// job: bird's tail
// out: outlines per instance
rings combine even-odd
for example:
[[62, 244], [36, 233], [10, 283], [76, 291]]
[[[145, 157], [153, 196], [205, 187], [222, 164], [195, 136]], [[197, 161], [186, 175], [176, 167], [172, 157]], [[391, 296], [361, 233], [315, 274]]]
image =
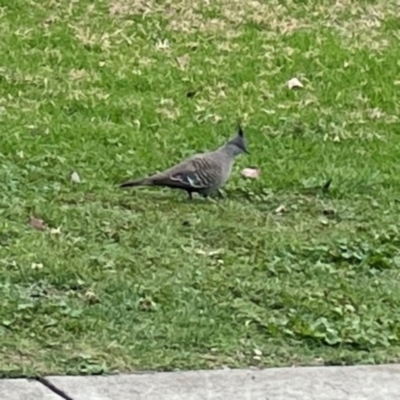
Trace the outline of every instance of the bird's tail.
[[135, 180], [125, 182], [119, 185], [121, 186], [118, 187], [123, 188], [131, 187], [144, 186], [152, 186], [153, 184], [153, 183], [152, 179], [148, 178], [143, 178]]

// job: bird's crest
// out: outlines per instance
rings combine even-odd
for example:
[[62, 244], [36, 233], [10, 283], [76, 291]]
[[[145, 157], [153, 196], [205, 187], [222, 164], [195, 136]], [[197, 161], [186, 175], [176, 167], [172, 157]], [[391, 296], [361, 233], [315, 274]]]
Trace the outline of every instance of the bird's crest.
[[244, 152], [244, 153], [248, 153], [246, 142], [244, 136], [244, 132], [240, 124], [241, 123], [238, 123], [237, 131], [237, 135], [233, 138], [227, 142], [226, 146], [233, 149], [233, 155], [237, 155]]

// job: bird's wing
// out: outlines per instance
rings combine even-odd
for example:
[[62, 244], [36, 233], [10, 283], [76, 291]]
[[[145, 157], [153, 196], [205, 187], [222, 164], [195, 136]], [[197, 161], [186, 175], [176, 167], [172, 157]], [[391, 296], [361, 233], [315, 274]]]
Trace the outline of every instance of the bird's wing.
[[203, 154], [197, 154], [158, 174], [154, 175], [150, 178], [155, 185], [166, 185], [186, 189], [202, 189], [208, 188], [212, 182], [213, 171], [217, 170], [217, 166], [214, 166], [212, 160], [208, 160], [208, 157]]
[[199, 155], [197, 154], [185, 160], [184, 160], [168, 169], [153, 175], [148, 178], [152, 183], [153, 185], [162, 186], [167, 186], [184, 189], [202, 189], [203, 187], [207, 187], [207, 184], [201, 181], [198, 171], [199, 167], [198, 162]]
[[201, 179], [201, 175], [200, 172], [202, 168], [202, 155], [195, 155], [190, 158], [180, 163], [172, 168], [168, 171], [168, 175], [171, 180], [183, 186], [184, 187], [200, 189], [206, 187], [208, 183]]
[[170, 179], [190, 188], [200, 189], [204, 189], [214, 185], [220, 175], [220, 165], [211, 155], [211, 153], [202, 153], [194, 156], [174, 168], [169, 173]]

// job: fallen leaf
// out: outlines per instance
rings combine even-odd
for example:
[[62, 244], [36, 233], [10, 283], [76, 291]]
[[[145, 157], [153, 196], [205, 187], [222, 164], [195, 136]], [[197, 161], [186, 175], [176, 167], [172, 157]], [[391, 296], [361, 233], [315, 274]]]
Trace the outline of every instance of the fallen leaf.
[[302, 88], [304, 87], [302, 83], [296, 78], [291, 78], [287, 83], [289, 89], [293, 89]]
[[283, 205], [278, 206], [275, 210], [275, 213], [277, 213], [281, 214], [285, 212], [286, 212], [286, 207]]
[[329, 222], [326, 218], [322, 217], [319, 219], [319, 222], [323, 225], [328, 225], [329, 223]]
[[87, 290], [84, 294], [84, 297], [87, 302], [91, 304], [95, 304], [100, 302], [100, 301], [97, 295], [91, 290]]
[[256, 179], [259, 178], [261, 171], [259, 168], [255, 168], [251, 167], [252, 168], [244, 168], [241, 173], [244, 178]]
[[195, 252], [200, 255], [212, 256], [220, 254], [224, 252], [224, 249], [220, 249], [214, 250], [206, 251], [202, 249], [196, 249]]
[[61, 234], [61, 228], [59, 227], [55, 228], [51, 228], [50, 230], [50, 233], [54, 235]]
[[37, 263], [33, 262], [31, 265], [31, 268], [35, 270], [35, 269], [39, 269], [38, 270], [43, 268], [43, 264], [41, 263]]
[[80, 177], [78, 173], [74, 171], [71, 175], [71, 181], [75, 183], [81, 183], [81, 181]]
[[30, 219], [30, 224], [32, 228], [39, 230], [45, 230], [47, 226], [46, 226], [45, 222], [41, 219], [31, 216]]
[[258, 349], [254, 349], [254, 351], [253, 349], [254, 355], [259, 356], [259, 357], [263, 355], [262, 351]]
[[186, 68], [189, 62], [189, 56], [187, 55], [182, 55], [184, 56], [177, 57], [176, 60], [181, 70], [187, 69]]
[[169, 46], [169, 42], [166, 38], [166, 40], [162, 40], [158, 39], [156, 44], [155, 46], [157, 50], [164, 50], [169, 49], [170, 45]]

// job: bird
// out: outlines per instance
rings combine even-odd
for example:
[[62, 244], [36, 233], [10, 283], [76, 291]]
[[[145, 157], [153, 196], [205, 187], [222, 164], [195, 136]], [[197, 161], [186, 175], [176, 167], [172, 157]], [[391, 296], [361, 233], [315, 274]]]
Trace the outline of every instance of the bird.
[[242, 127], [238, 123], [237, 134], [223, 145], [212, 151], [202, 153], [198, 153], [161, 172], [142, 178], [125, 182], [119, 185], [120, 188], [136, 187], [141, 186], [152, 186], [167, 187], [173, 189], [179, 189], [187, 192], [189, 200], [193, 198], [193, 193], [197, 193], [205, 198], [216, 192], [219, 197], [223, 197], [220, 190], [230, 177], [235, 158], [243, 153], [250, 154], [248, 150]]

